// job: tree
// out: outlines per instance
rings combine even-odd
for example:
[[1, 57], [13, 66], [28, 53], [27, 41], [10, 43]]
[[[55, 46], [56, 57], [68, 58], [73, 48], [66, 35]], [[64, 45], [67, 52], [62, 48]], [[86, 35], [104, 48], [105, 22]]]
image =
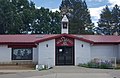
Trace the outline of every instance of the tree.
[[61, 32], [61, 19], [60, 12], [57, 11], [55, 12], [50, 11], [50, 34], [60, 34]]
[[60, 34], [60, 28], [61, 22], [59, 21], [61, 21], [60, 17], [61, 19], [60, 14], [58, 11], [54, 12], [48, 10], [50, 9], [46, 9], [43, 7], [39, 8], [41, 9], [36, 9], [36, 20], [34, 22], [32, 33], [37, 34]]
[[120, 9], [118, 5], [115, 5], [112, 10], [112, 23], [114, 24], [112, 24], [114, 28], [113, 29], [113, 33], [118, 32], [116, 33], [120, 34]]
[[34, 19], [35, 15], [34, 10], [35, 10], [35, 6], [33, 2], [29, 2], [28, 0], [0, 0], [0, 22], [1, 20], [0, 24], [0, 28], [1, 28], [0, 34], [21, 34], [25, 33], [27, 34], [30, 30], [31, 32], [31, 25]]
[[[10, 15], [9, 5], [10, 5], [8, 0], [7, 1], [3, 0], [0, 0], [0, 34], [5, 34], [6, 32], [7, 25], [9, 24], [9, 20], [8, 19], [10, 18], [6, 17]], [[6, 24], [5, 22], [6, 20]]]
[[12, 0], [12, 4], [15, 5], [16, 11], [18, 15], [20, 15], [23, 25], [22, 23], [22, 27], [20, 31], [22, 32], [20, 33], [26, 34], [30, 31], [31, 31], [33, 21], [35, 20], [35, 4], [32, 2], [27, 1], [29, 0]]
[[100, 13], [100, 18], [98, 22], [98, 27], [96, 29], [98, 30], [96, 30], [98, 34], [108, 35], [112, 35], [117, 32], [118, 33], [120, 33], [120, 27], [119, 29], [120, 25], [120, 22], [119, 24], [120, 20], [120, 10], [118, 6], [119, 5], [115, 5], [112, 10], [112, 12], [108, 7], [107, 5], [105, 8], [103, 8], [101, 15]]
[[1, 29], [0, 34], [7, 34], [8, 33], [10, 34], [13, 33], [11, 34], [18, 33], [16, 34], [20, 33], [19, 28], [20, 30], [19, 26], [20, 27], [22, 22], [19, 15], [17, 13], [14, 5], [12, 5], [12, 3], [8, 0], [0, 0], [0, 27]]
[[0, 27], [1, 31], [0, 29], [0, 34], [29, 34], [27, 33], [31, 32], [31, 34], [56, 34], [60, 33], [60, 22], [61, 20], [60, 13], [56, 11], [57, 12], [53, 12], [48, 9], [43, 8], [43, 7], [39, 9], [35, 8], [35, 4], [34, 3], [30, 1], [30, 2], [27, 0], [0, 0]]
[[112, 16], [110, 9], [109, 9], [107, 5], [104, 9], [103, 7], [102, 13], [100, 14], [100, 18], [98, 22], [98, 26], [101, 28], [101, 33], [104, 34], [108, 35], [112, 34], [111, 31], [113, 30], [111, 30]]
[[36, 19], [34, 23], [33, 30], [32, 32], [38, 34], [48, 34], [49, 30], [49, 25], [48, 27], [49, 23], [49, 19], [50, 21], [49, 16], [49, 9], [46, 9], [42, 7], [40, 9], [36, 9]]
[[69, 28], [69, 32], [72, 34], [93, 34], [92, 30], [93, 26], [93, 23], [92, 23], [90, 14], [88, 8], [87, 10], [87, 5], [85, 1], [79, 0], [62, 0], [62, 2], [60, 6], [60, 10], [62, 15], [66, 14], [68, 16], [70, 23]]

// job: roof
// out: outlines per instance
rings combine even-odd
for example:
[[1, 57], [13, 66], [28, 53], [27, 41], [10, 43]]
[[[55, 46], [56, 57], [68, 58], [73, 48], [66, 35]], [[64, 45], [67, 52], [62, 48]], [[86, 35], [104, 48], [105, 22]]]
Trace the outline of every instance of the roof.
[[[84, 39], [91, 41], [93, 41], [93, 43], [120, 43], [120, 36], [110, 35], [112, 36], [108, 35], [81, 35], [83, 38]], [[79, 35], [74, 35], [77, 36], [81, 36]]]
[[56, 35], [0, 35], [0, 41], [1, 45], [3, 43], [33, 43], [38, 40], [41, 40], [49, 38], [54, 36]]
[[98, 35], [81, 35], [67, 34], [57, 34], [47, 35], [49, 34], [45, 35], [40, 35], [34, 34], [36, 35], [0, 35], [0, 44], [12, 44], [10, 43], [15, 44], [13, 43], [17, 44], [16, 43], [18, 44], [23, 43], [33, 44], [38, 43], [49, 40], [57, 38], [64, 36], [76, 39], [90, 43], [120, 43], [120, 36], [110, 36], [106, 35], [108, 36]]
[[69, 21], [66, 15], [64, 15], [63, 19], [62, 17], [62, 22], [69, 22]]

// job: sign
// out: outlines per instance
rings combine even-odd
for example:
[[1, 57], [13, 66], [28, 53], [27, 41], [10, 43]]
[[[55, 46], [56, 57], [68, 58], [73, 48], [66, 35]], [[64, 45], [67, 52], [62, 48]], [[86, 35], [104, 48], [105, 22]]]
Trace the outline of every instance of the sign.
[[74, 40], [70, 38], [65, 37], [61, 37], [57, 39], [56, 40], [56, 46], [73, 46], [74, 44]]

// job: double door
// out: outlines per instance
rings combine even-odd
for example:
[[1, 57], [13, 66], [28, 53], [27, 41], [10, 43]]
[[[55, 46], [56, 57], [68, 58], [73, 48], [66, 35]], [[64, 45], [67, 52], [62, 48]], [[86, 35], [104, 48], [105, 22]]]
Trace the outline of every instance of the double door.
[[74, 48], [73, 47], [63, 46], [61, 47], [56, 47], [56, 65], [74, 65]]

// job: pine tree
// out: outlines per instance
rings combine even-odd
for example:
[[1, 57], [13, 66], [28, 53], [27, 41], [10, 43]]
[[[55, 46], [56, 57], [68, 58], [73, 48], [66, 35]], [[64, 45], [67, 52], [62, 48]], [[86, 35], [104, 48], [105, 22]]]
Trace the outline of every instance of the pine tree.
[[112, 35], [117, 32], [119, 35], [120, 31], [120, 22], [119, 24], [120, 20], [120, 7], [119, 9], [118, 5], [115, 5], [112, 10], [113, 11], [110, 10], [108, 6], [107, 6], [104, 8], [103, 9], [101, 15], [100, 13], [100, 18], [98, 22], [98, 27], [96, 29], [98, 30], [96, 30], [98, 34], [108, 35]]
[[100, 18], [98, 22], [98, 25], [101, 29], [101, 33], [107, 35], [111, 35], [112, 34], [111, 31], [113, 30], [111, 30], [112, 16], [111, 12], [108, 6], [104, 7], [106, 8], [103, 8], [101, 15], [100, 13]]
[[120, 9], [118, 5], [115, 5], [112, 10], [112, 18], [113, 24], [112, 24], [114, 28], [113, 29], [113, 33], [118, 32], [116, 33], [120, 34]]
[[73, 34], [92, 34], [93, 32], [92, 33], [93, 24], [92, 23], [90, 14], [88, 8], [87, 10], [87, 5], [85, 1], [79, 0], [62, 0], [62, 2], [60, 8], [61, 14], [66, 14], [68, 16], [70, 24], [69, 27], [69, 32]]

